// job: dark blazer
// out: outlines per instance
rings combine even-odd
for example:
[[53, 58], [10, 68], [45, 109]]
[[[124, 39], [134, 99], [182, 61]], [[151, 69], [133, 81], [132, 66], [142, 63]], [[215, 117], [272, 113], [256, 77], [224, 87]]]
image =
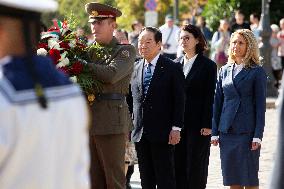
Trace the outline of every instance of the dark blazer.
[[134, 69], [131, 81], [131, 88], [133, 99], [134, 130], [132, 132], [132, 142], [139, 142], [143, 132], [148, 140], [152, 142], [168, 142], [169, 138], [169, 134], [173, 126], [183, 128], [184, 100], [184, 78], [183, 73], [179, 66], [169, 59], [162, 55], [160, 55], [146, 95], [143, 95], [143, 73], [144, 59], [135, 62]]
[[[181, 142], [175, 146], [175, 163], [176, 185], [176, 189], [199, 189], [206, 188], [210, 149], [210, 136], [201, 136], [200, 132], [201, 128], [211, 128], [211, 124], [213, 107], [213, 102], [214, 96], [217, 70], [216, 69], [216, 64], [202, 54], [198, 54], [194, 62], [190, 71], [186, 77], [185, 82], [186, 101], [185, 105], [184, 124], [184, 128], [181, 133]], [[182, 66], [184, 57], [181, 57], [175, 60], [178, 64]]]
[[[212, 108], [214, 97], [217, 69], [216, 71], [216, 64], [211, 60], [201, 54], [198, 54], [193, 64], [191, 69], [186, 78], [185, 85], [186, 96], [185, 113], [184, 120], [186, 129], [192, 130], [196, 130], [200, 131], [201, 128], [211, 128], [212, 115], [213, 107]], [[183, 56], [174, 60], [182, 65], [183, 61]]]
[[266, 74], [262, 67], [256, 65], [250, 68], [246, 68], [242, 69], [240, 73], [233, 79], [233, 64], [227, 64], [221, 68], [219, 74], [216, 89], [214, 104], [213, 116], [212, 131], [212, 136], [218, 136], [219, 132], [227, 133], [229, 129], [233, 129], [233, 133], [254, 133], [254, 138], [262, 138], [264, 129], [265, 121], [266, 92]]

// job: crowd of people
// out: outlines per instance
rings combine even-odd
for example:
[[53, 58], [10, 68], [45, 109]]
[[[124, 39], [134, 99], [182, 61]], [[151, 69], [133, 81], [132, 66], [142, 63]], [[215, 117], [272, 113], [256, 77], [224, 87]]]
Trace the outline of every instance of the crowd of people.
[[[109, 55], [101, 61], [97, 61], [95, 52], [90, 52], [91, 62], [87, 63], [92, 75], [102, 83], [101, 89], [92, 106], [88, 106], [79, 87], [70, 81], [68, 77], [54, 67], [48, 58], [34, 55], [33, 50], [39, 34], [41, 12], [56, 10], [57, 2], [52, 0], [26, 0], [25, 5], [19, 0], [0, 0], [0, 168], [0, 188], [7, 189], [56, 189], [60, 188], [81, 189], [131, 189], [130, 180], [134, 170], [134, 164], [138, 162], [142, 189], [206, 189], [211, 144], [215, 146], [219, 145], [223, 183], [231, 189], [259, 189], [259, 158], [265, 122], [266, 84], [267, 76], [261, 65], [259, 51], [261, 40], [258, 15], [253, 13], [250, 17], [251, 25], [244, 21], [244, 14], [239, 10], [235, 12], [235, 23], [231, 24], [227, 19], [221, 19], [218, 31], [212, 33], [206, 25], [205, 17], [198, 17], [196, 23], [185, 23], [180, 27], [176, 26], [171, 15], [165, 16], [165, 24], [158, 28], [150, 26], [143, 27], [141, 22], [135, 21], [129, 34], [117, 26], [116, 19], [122, 15], [121, 10], [108, 5], [92, 2], [85, 5], [93, 38], [88, 40], [80, 27], [77, 31], [78, 38], [88, 44], [97, 44], [111, 49]], [[271, 63], [276, 81], [275, 87], [279, 88], [284, 64], [284, 17], [280, 22], [280, 27], [275, 24], [271, 25], [272, 33], [270, 42], [272, 47]], [[281, 189], [281, 181], [277, 181], [278, 185], [274, 183], [273, 189]]]
[[[178, 57], [182, 57], [183, 52], [178, 43], [178, 37], [182, 26], [189, 24], [197, 26], [203, 34], [207, 43], [207, 48], [203, 54], [208, 57], [216, 63], [218, 72], [220, 67], [227, 63], [228, 57], [228, 52], [230, 36], [238, 29], [248, 29], [252, 31], [257, 40], [259, 47], [262, 46], [260, 24], [260, 15], [256, 13], [250, 14], [249, 21], [246, 21], [244, 13], [240, 10], [236, 10], [234, 18], [224, 18], [219, 21], [219, 26], [217, 31], [211, 31], [206, 25], [206, 19], [201, 16], [197, 17], [195, 16], [190, 19], [187, 19], [182, 22], [180, 27], [175, 24], [173, 16], [169, 14], [165, 16], [165, 23], [161, 26], [159, 28], [163, 35], [162, 46], [162, 53], [173, 60]], [[270, 25], [272, 32], [270, 42], [272, 49], [271, 61], [272, 71], [275, 81], [274, 86], [279, 90], [284, 65], [283, 58], [284, 41], [283, 43], [284, 22], [284, 18], [279, 21], [279, 25], [275, 24]], [[137, 20], [132, 23], [132, 31], [128, 32], [124, 30], [128, 39], [129, 44], [132, 44], [137, 50], [137, 54], [139, 57], [138, 46], [138, 35], [143, 26], [143, 24]], [[91, 34], [89, 41], [93, 43], [93, 37]]]

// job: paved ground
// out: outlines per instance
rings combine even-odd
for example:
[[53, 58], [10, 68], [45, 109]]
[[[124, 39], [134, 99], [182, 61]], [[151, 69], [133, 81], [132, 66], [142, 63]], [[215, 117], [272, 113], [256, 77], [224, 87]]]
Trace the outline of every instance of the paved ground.
[[[267, 109], [266, 114], [266, 126], [263, 139], [262, 146], [260, 162], [260, 170], [259, 174], [260, 182], [260, 188], [263, 189], [268, 187], [268, 185], [273, 164], [275, 151], [275, 147], [277, 134], [277, 113], [275, 109]], [[209, 170], [207, 189], [223, 189], [227, 188], [222, 185], [222, 180], [219, 153], [219, 148], [211, 146], [211, 152]], [[133, 189], [139, 189], [141, 188], [139, 175], [139, 171], [137, 165], [135, 167], [135, 171], [132, 177], [131, 182]]]

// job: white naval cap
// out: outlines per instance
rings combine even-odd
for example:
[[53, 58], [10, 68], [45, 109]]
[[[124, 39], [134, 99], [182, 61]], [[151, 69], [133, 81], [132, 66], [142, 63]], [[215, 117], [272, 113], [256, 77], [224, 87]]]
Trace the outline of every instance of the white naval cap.
[[48, 12], [57, 10], [58, 4], [55, 0], [0, 0], [0, 7], [1, 5], [3, 6], [12, 8], [26, 11], [39, 12], [39, 13], [44, 12]]

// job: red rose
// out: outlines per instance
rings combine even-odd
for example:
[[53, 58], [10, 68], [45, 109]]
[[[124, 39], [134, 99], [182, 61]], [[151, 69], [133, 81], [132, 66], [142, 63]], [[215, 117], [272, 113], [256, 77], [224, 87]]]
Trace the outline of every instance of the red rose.
[[60, 51], [56, 49], [51, 49], [49, 52], [50, 57], [53, 61], [54, 64], [57, 64], [60, 58], [61, 58]]
[[37, 48], [40, 49], [40, 48], [44, 48], [44, 49], [48, 50], [48, 44], [44, 43], [39, 43]]
[[70, 49], [69, 43], [65, 42], [60, 42], [59, 44], [61, 48], [68, 49]]
[[57, 69], [67, 75], [71, 74], [69, 72], [69, 71], [68, 67], [64, 66], [65, 67], [61, 67]]
[[78, 61], [76, 62], [72, 65], [72, 67], [70, 71], [72, 74], [77, 75], [81, 73], [83, 69], [83, 64], [82, 64]]

